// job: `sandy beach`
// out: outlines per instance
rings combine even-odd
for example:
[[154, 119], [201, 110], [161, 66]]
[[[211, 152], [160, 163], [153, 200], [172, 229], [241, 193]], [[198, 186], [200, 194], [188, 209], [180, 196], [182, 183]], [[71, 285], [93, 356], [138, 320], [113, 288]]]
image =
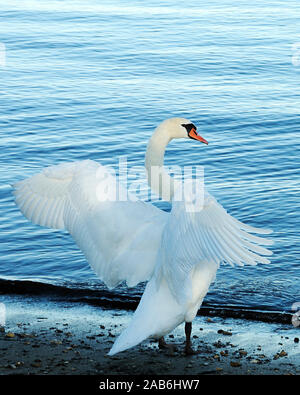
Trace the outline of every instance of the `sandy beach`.
[[298, 375], [300, 371], [300, 356], [299, 329], [289, 325], [228, 318], [209, 318], [198, 315], [193, 324], [193, 347], [199, 351], [198, 355], [184, 356], [184, 325], [179, 326], [166, 338], [167, 342], [177, 345], [177, 351], [173, 352], [158, 349], [157, 342], [150, 339], [134, 348], [111, 357], [106, 356], [116, 337], [127, 324], [133, 312], [121, 310], [111, 310], [72, 302], [56, 301], [41, 297], [27, 297], [1, 295], [0, 302], [4, 304], [6, 312], [5, 325], [0, 332], [0, 375], [26, 375], [134, 375], [199, 375], [203, 374], [218, 375], [270, 375]]

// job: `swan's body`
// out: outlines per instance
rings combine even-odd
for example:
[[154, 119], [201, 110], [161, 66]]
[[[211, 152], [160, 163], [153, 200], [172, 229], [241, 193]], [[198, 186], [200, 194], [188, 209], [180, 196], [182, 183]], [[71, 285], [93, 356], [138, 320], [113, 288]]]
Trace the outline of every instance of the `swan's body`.
[[70, 233], [96, 273], [111, 288], [125, 280], [130, 287], [142, 281], [148, 281], [142, 298], [130, 324], [117, 339], [110, 352], [111, 355], [134, 346], [149, 337], [161, 338], [183, 322], [190, 323], [194, 318], [222, 261], [235, 265], [266, 263], [270, 262], [262, 255], [271, 255], [269, 251], [258, 244], [272, 244], [269, 240], [250, 234], [255, 233], [267, 234], [269, 231], [253, 228], [233, 219], [210, 194], [205, 191], [203, 205], [199, 210], [189, 211], [186, 206], [190, 204], [191, 190], [188, 183], [183, 200], [175, 200], [174, 196], [182, 185], [170, 177], [163, 167], [163, 159], [166, 146], [172, 138], [192, 138], [208, 143], [197, 134], [195, 126], [184, 118], [174, 118], [164, 122], [157, 128], [149, 142], [145, 161], [148, 179], [151, 188], [166, 200], [172, 201], [172, 210], [169, 214], [149, 204], [139, 201], [113, 201], [102, 199], [101, 192], [114, 187], [114, 177], [103, 176], [105, 169], [100, 164], [89, 160], [59, 165], [47, 168], [42, 172], [15, 185], [16, 202], [23, 214], [34, 223], [57, 229], [65, 229]]

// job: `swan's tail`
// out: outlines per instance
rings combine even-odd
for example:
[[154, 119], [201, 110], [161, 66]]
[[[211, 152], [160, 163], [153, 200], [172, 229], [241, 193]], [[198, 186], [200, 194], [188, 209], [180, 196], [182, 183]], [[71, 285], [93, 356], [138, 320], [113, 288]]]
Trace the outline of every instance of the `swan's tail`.
[[152, 278], [147, 285], [145, 291], [129, 325], [116, 340], [108, 354], [110, 356], [135, 346], [149, 337], [158, 338], [173, 330], [178, 325], [184, 321], [184, 315], [181, 307], [172, 296], [166, 283], [163, 281], [158, 288], [154, 277]]

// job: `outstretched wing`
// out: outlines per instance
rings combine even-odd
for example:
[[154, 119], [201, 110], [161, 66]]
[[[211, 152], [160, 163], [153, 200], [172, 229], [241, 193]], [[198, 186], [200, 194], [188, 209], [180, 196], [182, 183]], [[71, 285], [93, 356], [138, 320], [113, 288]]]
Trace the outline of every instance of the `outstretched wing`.
[[271, 245], [273, 241], [256, 235], [259, 234], [266, 235], [272, 231], [252, 227], [241, 222], [232, 217], [209, 193], [205, 192], [203, 200], [191, 206], [193, 200], [192, 191], [186, 188], [183, 200], [179, 201], [173, 201], [172, 210], [162, 236], [160, 251], [161, 260], [159, 269], [166, 279], [174, 296], [178, 298], [185, 293], [184, 284], [189, 284], [185, 281], [194, 266], [214, 262], [217, 266], [222, 262], [227, 263], [232, 266], [237, 265], [241, 266], [245, 264], [252, 265], [271, 262], [265, 257], [273, 254], [262, 245]]
[[68, 196], [68, 188], [80, 164], [85, 162], [73, 162], [49, 167], [29, 178], [21, 181], [13, 185], [14, 189], [15, 201], [23, 215], [33, 223], [48, 227], [55, 229], [65, 229], [64, 218], [64, 212], [66, 203]]
[[23, 214], [32, 222], [40, 225], [58, 229], [65, 229], [70, 233], [96, 273], [109, 287], [113, 287], [125, 280], [129, 286], [148, 280], [154, 269], [156, 255], [160, 244], [162, 231], [168, 215], [152, 205], [141, 201], [126, 200], [122, 201], [114, 199], [116, 190], [124, 197], [127, 193], [121, 186], [116, 184], [116, 178], [108, 173], [105, 168], [95, 161], [86, 161], [63, 164], [47, 168], [40, 173], [22, 181], [14, 185], [16, 202]]

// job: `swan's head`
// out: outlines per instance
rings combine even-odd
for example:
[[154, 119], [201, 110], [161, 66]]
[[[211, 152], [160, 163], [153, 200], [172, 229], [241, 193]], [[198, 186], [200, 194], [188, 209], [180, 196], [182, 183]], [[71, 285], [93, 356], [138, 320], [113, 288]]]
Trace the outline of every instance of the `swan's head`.
[[190, 121], [184, 118], [171, 118], [166, 120], [159, 126], [164, 129], [165, 129], [168, 134], [169, 134], [170, 139], [187, 138], [188, 138], [199, 141], [203, 143], [208, 144], [208, 142], [202, 137], [197, 133], [197, 127]]

